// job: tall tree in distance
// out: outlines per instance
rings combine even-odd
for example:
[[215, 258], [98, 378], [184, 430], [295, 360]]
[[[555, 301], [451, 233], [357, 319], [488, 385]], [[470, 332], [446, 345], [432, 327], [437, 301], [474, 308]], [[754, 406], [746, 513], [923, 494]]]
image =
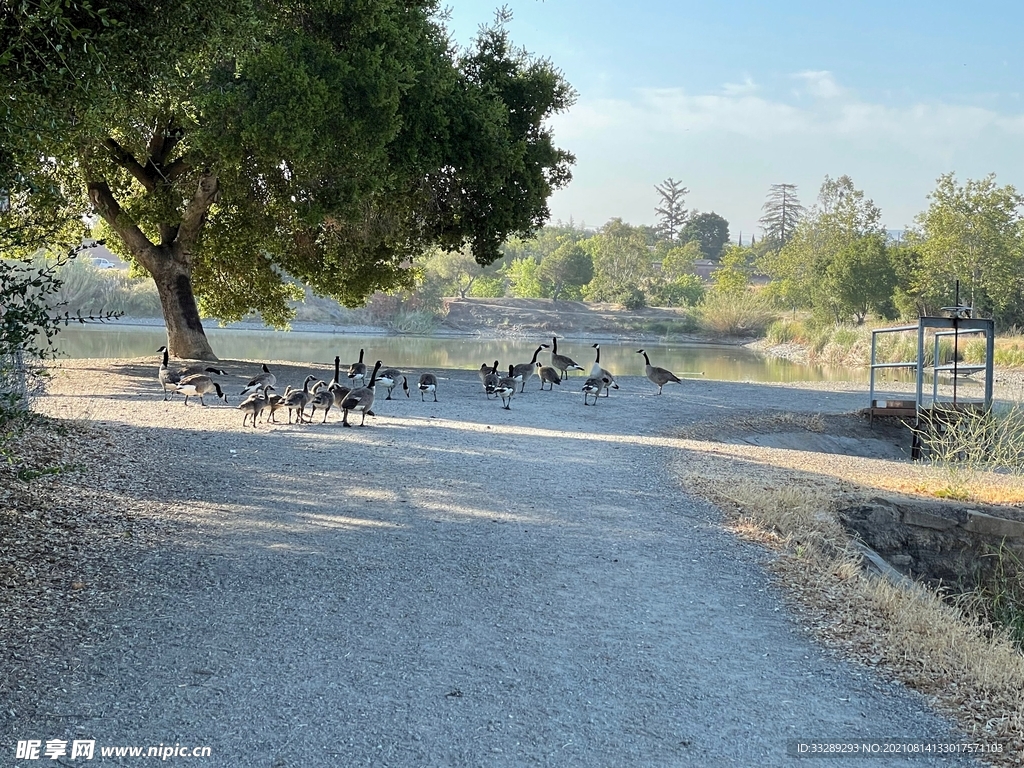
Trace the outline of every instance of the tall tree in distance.
[[796, 184], [772, 184], [766, 200], [762, 208], [764, 214], [759, 221], [765, 233], [763, 240], [771, 250], [778, 252], [794, 235], [797, 225], [805, 213], [805, 208], [800, 204], [796, 194]]
[[660, 235], [670, 241], [675, 241], [678, 234], [687, 221], [687, 210], [683, 207], [685, 196], [690, 191], [680, 183], [669, 177], [660, 185], [654, 185], [660, 197], [660, 204], [655, 210], [660, 223], [658, 229]]
[[680, 233], [679, 238], [680, 243], [697, 242], [704, 257], [710, 260], [718, 260], [729, 241], [729, 224], [725, 218], [713, 212], [695, 214], [689, 218]]

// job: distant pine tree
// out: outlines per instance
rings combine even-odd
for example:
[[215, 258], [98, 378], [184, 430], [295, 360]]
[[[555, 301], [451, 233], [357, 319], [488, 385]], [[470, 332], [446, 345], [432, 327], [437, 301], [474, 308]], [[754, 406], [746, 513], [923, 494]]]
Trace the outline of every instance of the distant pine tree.
[[658, 229], [659, 234], [669, 241], [675, 241], [678, 234], [687, 221], [687, 211], [683, 206], [685, 196], [690, 191], [670, 177], [660, 185], [654, 185], [661, 199], [661, 205], [655, 209], [660, 222]]
[[805, 213], [805, 208], [800, 204], [796, 194], [796, 185], [790, 184], [772, 184], [766, 201], [762, 208], [764, 214], [760, 220], [764, 233], [764, 237], [772, 246], [777, 253], [792, 237], [798, 223]]

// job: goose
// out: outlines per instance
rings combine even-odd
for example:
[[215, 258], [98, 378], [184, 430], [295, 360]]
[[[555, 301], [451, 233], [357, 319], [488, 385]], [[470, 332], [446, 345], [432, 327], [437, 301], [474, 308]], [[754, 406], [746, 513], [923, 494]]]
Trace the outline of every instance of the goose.
[[340, 356], [336, 356], [334, 362], [335, 369], [333, 381], [328, 386], [328, 391], [332, 393], [334, 407], [340, 408], [342, 402], [349, 394], [353, 390], [349, 387], [344, 386], [339, 383], [340, 371]]
[[262, 366], [262, 372], [251, 379], [239, 394], [244, 397], [257, 391], [268, 385], [273, 387], [277, 384], [276, 376], [271, 372], [265, 362]]
[[597, 405], [597, 399], [602, 389], [606, 388], [607, 379], [599, 376], [597, 377], [592, 376], [585, 381], [582, 390], [584, 397], [584, 405], [588, 405], [588, 399], [591, 394], [594, 398], [594, 405]]
[[418, 387], [421, 393], [421, 401], [424, 401], [424, 394], [428, 392], [433, 393], [434, 402], [437, 402], [436, 392], [438, 380], [434, 374], [430, 373], [424, 373], [419, 376]]
[[323, 409], [324, 415], [322, 423], [326, 423], [327, 416], [331, 408], [334, 404], [334, 395], [325, 382], [317, 381], [314, 387], [309, 403], [311, 405], [310, 422], [318, 409]]
[[674, 374], [666, 369], [658, 367], [652, 366], [645, 350], [641, 349], [637, 353], [643, 355], [645, 360], [645, 372], [647, 377], [650, 381], [658, 386], [658, 395], [662, 395], [662, 387], [668, 382], [682, 383], [680, 379]]
[[314, 375], [309, 375], [305, 378], [303, 389], [299, 390], [295, 389], [282, 399], [281, 406], [287, 408], [289, 412], [289, 424], [292, 423], [292, 412], [298, 410], [298, 423], [304, 423], [304, 408], [309, 402], [312, 396], [309, 390], [309, 383], [316, 378]]
[[596, 352], [596, 358], [590, 373], [590, 379], [597, 378], [604, 380], [603, 388], [606, 397], [610, 395], [609, 388], [619, 389], [613, 375], [608, 371], [600, 366], [600, 344], [596, 343], [592, 345]]
[[583, 371], [584, 369], [569, 357], [564, 355], [558, 354], [557, 349], [557, 338], [553, 336], [552, 343], [551, 358], [552, 366], [556, 369], [560, 371], [560, 380], [568, 375], [568, 370], [571, 369]]
[[207, 374], [192, 374], [181, 379], [175, 391], [185, 396], [184, 403], [187, 407], [189, 397], [198, 396], [202, 406], [205, 407], [204, 396], [213, 393], [227, 404], [228, 400], [219, 383], [215, 382]]
[[371, 409], [374, 401], [374, 393], [377, 375], [382, 363], [379, 359], [373, 369], [369, 383], [364, 387], [353, 390], [342, 403], [343, 415], [342, 426], [351, 427], [347, 420], [348, 412], [352, 410], [361, 411], [362, 417], [360, 426], [365, 426], [365, 415], [375, 415]]
[[402, 387], [405, 394], [408, 399], [410, 396], [410, 390], [407, 379], [404, 375], [402, 378]]
[[404, 378], [399, 370], [394, 368], [389, 368], [382, 371], [376, 382], [386, 388], [387, 392], [386, 400], [392, 400], [392, 391], [397, 385], [400, 378]]
[[497, 360], [493, 367], [485, 363], [480, 366], [478, 373], [480, 380], [486, 391], [486, 382], [487, 376], [496, 372], [497, 364]]
[[515, 366], [510, 363], [507, 377], [501, 377], [498, 384], [495, 388], [495, 394], [502, 399], [503, 406], [506, 410], [510, 410], [510, 403], [513, 396], [516, 393], [519, 382], [514, 375]]
[[252, 394], [238, 405], [238, 409], [243, 410], [243, 428], [245, 425], [251, 414], [253, 429], [256, 425], [256, 417], [267, 407], [269, 400], [269, 391], [275, 389], [270, 385], [265, 385], [261, 391]]
[[538, 375], [541, 381], [541, 391], [543, 391], [545, 382], [550, 384], [549, 390], [553, 390], [553, 385], [560, 385], [561, 379], [558, 370], [550, 366], [543, 366], [541, 362], [537, 361], [536, 366]]
[[[493, 394], [495, 394], [495, 389], [498, 385], [500, 381], [500, 377], [497, 372], [498, 366], [498, 361], [496, 360], [493, 365], [483, 377], [483, 382], [485, 394], [488, 398]], [[480, 371], [483, 372], [483, 366]]]
[[[158, 378], [165, 392], [164, 401], [168, 400], [170, 395], [176, 393], [178, 385], [183, 377], [201, 372], [194, 369], [173, 369], [169, 367], [169, 351], [165, 344], [156, 350], [163, 353], [162, 361], [158, 371]], [[212, 367], [206, 367], [202, 372], [225, 376], [225, 371]]]
[[267, 403], [264, 409], [269, 409], [270, 415], [267, 419], [268, 422], [272, 422], [276, 424], [276, 410], [282, 407], [283, 401], [294, 389], [290, 386], [287, 386], [283, 395], [276, 394], [268, 396]]
[[365, 379], [366, 366], [363, 361], [364, 357], [364, 349], [361, 348], [359, 354], [359, 360], [356, 362], [350, 365], [347, 375], [348, 378], [353, 380], [353, 385], [355, 385], [355, 379], [359, 379], [359, 383], [361, 386]]
[[540, 351], [549, 347], [545, 344], [541, 344], [535, 351], [531, 360], [529, 363], [524, 363], [514, 366], [512, 375], [521, 385], [520, 392], [524, 392], [527, 380], [536, 372], [536, 367], [537, 357]]

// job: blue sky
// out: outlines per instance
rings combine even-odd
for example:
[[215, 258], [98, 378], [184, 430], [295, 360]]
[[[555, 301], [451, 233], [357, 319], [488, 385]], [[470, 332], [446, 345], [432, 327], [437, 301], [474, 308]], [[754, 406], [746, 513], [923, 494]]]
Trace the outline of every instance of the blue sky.
[[[729, 220], [732, 237], [754, 231], [770, 183], [796, 183], [802, 203], [811, 204], [825, 175], [846, 175], [882, 208], [885, 226], [900, 230], [928, 205], [926, 197], [940, 174], [952, 171], [962, 180], [997, 173], [997, 181], [1024, 188], [1024, 1], [851, 2], [610, 2], [599, 0], [509, 0], [512, 40], [556, 64], [579, 93], [575, 107], [551, 120], [558, 145], [577, 155], [573, 182], [551, 198], [552, 218], [599, 226], [615, 215], [635, 224], [655, 224], [656, 184], [671, 176], [688, 187], [687, 208], [718, 212]], [[448, 26], [457, 43], [469, 43], [480, 23], [492, 20], [497, 3], [483, 0], [452, 0]]]

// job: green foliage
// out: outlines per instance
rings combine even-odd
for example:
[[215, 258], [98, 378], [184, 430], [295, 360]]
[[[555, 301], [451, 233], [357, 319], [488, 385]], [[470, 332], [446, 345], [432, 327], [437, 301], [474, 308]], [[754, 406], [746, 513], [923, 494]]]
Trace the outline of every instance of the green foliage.
[[473, 284], [469, 292], [469, 296], [484, 298], [499, 298], [505, 295], [506, 280], [500, 275], [481, 275]]
[[647, 244], [646, 232], [641, 228], [632, 226], [617, 218], [608, 222], [601, 231], [584, 242], [583, 246], [593, 259], [594, 277], [585, 290], [585, 296], [591, 301], [609, 301], [620, 302], [625, 293], [643, 292], [643, 288], [649, 283], [654, 273], [651, 254]]
[[761, 336], [768, 327], [776, 318], [776, 313], [760, 294], [749, 292], [738, 294], [713, 291], [707, 293], [702, 303], [695, 310], [696, 319], [703, 330], [721, 336]]
[[704, 257], [699, 244], [695, 241], [689, 241], [682, 245], [673, 247], [667, 250], [662, 259], [662, 276], [669, 281], [674, 281], [686, 275], [692, 275], [695, 261]]
[[466, 244], [479, 264], [492, 263], [508, 235], [529, 235], [547, 219], [547, 197], [570, 179], [571, 154], [556, 148], [546, 120], [572, 103], [575, 95], [554, 66], [511, 45], [502, 19], [480, 33], [469, 50], [455, 51], [431, 0], [384, 0], [372, 3], [290, 0], [271, 5], [232, 0], [183, 0], [167, 5], [115, 0], [94, 13], [87, 4], [18, 4], [0, 23], [0, 81], [10, 83], [17, 98], [4, 101], [5, 129], [0, 135], [0, 188], [11, 190], [13, 208], [30, 212], [39, 223], [37, 240], [94, 206], [111, 232], [111, 247], [154, 275], [159, 289], [167, 292], [183, 271], [205, 311], [229, 320], [258, 310], [269, 322], [286, 323], [294, 293], [289, 274], [321, 294], [355, 307], [374, 291], [408, 288], [415, 277], [408, 264], [431, 245], [458, 252]]
[[576, 242], [565, 242], [541, 262], [537, 271], [537, 277], [545, 286], [545, 293], [553, 299], [565, 298], [566, 291], [578, 294], [580, 289], [592, 281], [594, 274], [594, 265], [592, 257]]
[[716, 293], [740, 295], [746, 292], [750, 283], [750, 278], [753, 271], [753, 254], [751, 249], [740, 246], [731, 246], [721, 258], [721, 267], [712, 273], [712, 279]]
[[[788, 243], [779, 251], [767, 250], [759, 261], [760, 270], [772, 278], [771, 295], [785, 305], [794, 308], [806, 307], [839, 323], [860, 313], [861, 321], [868, 308], [883, 308], [891, 313], [890, 304], [858, 285], [851, 285], [850, 280], [880, 279], [888, 289], [884, 299], [891, 297], [895, 280], [891, 266], [884, 254], [885, 233], [881, 224], [881, 212], [846, 175], [834, 180], [826, 176], [814, 208], [800, 221]], [[882, 274], [871, 272], [875, 268], [883, 270]]]
[[1001, 323], [1010, 324], [1024, 321], [1024, 220], [1020, 211], [1024, 198], [1012, 185], [997, 186], [994, 175], [960, 185], [950, 172], [939, 178], [935, 190], [929, 195], [930, 205], [917, 219], [918, 230], [909, 241], [921, 257], [915, 271], [913, 295], [932, 313], [953, 303], [955, 282], [960, 280], [960, 301], [974, 306], [981, 316], [991, 316]]
[[690, 191], [679, 182], [670, 177], [660, 185], [654, 186], [660, 198], [660, 205], [656, 207], [655, 211], [659, 221], [657, 232], [659, 236], [669, 242], [675, 242], [687, 219], [687, 210], [683, 207], [685, 203], [685, 196]]
[[768, 250], [776, 253], [792, 239], [798, 224], [806, 212], [805, 208], [800, 204], [796, 194], [796, 184], [772, 184], [766, 200], [762, 207], [763, 215], [760, 221], [764, 234], [763, 242]]
[[648, 301], [652, 306], [672, 307], [685, 306], [692, 307], [700, 303], [705, 294], [706, 290], [702, 280], [694, 274], [683, 274], [673, 280], [655, 283], [650, 290]]
[[700, 248], [704, 258], [717, 260], [730, 239], [728, 221], [721, 216], [713, 212], [696, 214], [690, 217], [681, 231], [679, 237], [680, 243], [696, 242]]
[[516, 298], [542, 298], [545, 294], [544, 287], [538, 275], [539, 269], [539, 263], [531, 258], [522, 258], [515, 260], [506, 267], [506, 274], [508, 278], [511, 295]]
[[622, 305], [626, 310], [635, 310], [640, 309], [646, 306], [646, 299], [644, 293], [638, 288], [634, 286], [626, 286], [615, 295], [613, 301]]

